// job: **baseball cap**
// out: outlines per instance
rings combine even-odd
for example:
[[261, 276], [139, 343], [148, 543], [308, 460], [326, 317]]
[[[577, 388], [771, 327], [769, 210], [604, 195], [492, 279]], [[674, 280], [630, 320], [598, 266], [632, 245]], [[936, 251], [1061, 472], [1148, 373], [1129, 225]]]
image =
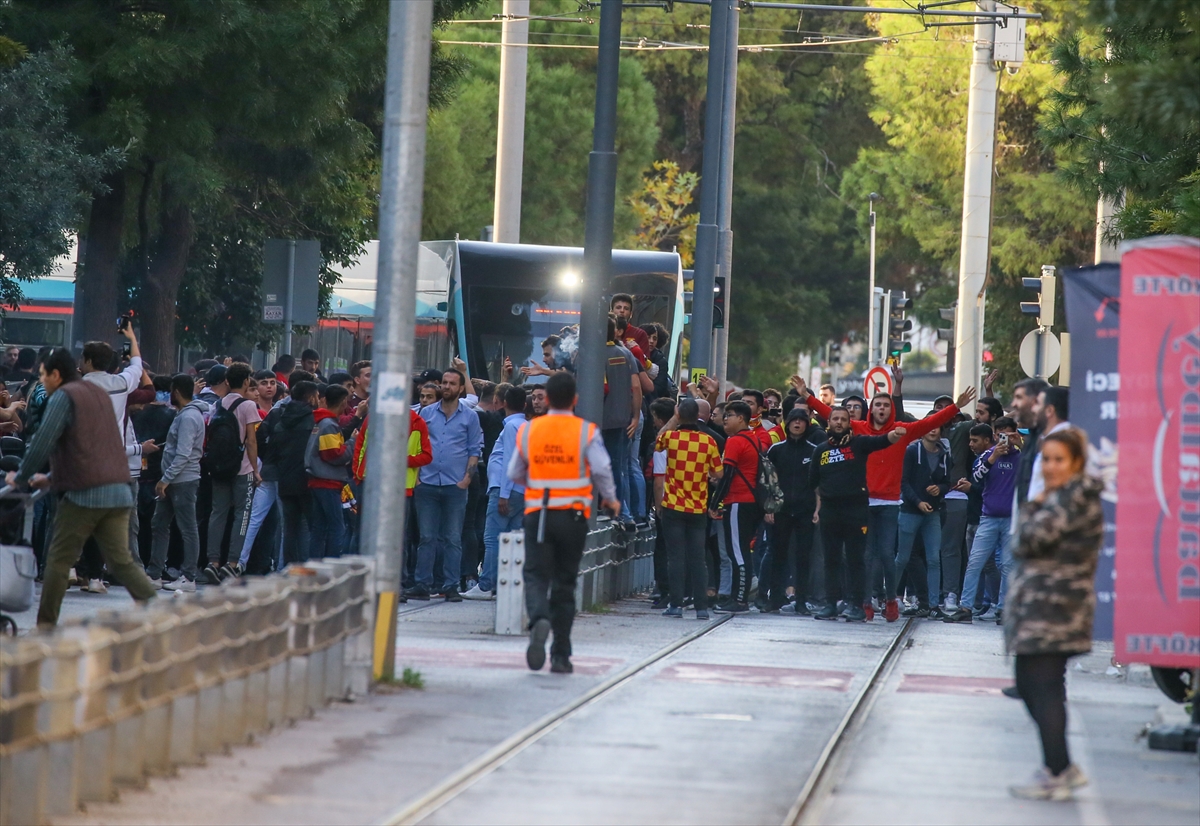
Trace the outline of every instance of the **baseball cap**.
[[218, 364], [209, 368], [205, 378], [206, 385], [210, 387], [218, 385], [226, 380], [227, 368], [223, 365]]

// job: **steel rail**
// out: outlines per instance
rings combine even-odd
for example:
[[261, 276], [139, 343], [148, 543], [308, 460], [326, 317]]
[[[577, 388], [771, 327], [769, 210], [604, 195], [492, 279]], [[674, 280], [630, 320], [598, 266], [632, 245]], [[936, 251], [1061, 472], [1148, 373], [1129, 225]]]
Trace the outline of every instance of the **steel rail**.
[[823, 750], [800, 792], [783, 821], [784, 826], [796, 826], [811, 812], [811, 804], [816, 799], [818, 791], [824, 791], [832, 778], [832, 767], [843, 752], [843, 747], [848, 741], [847, 734], [857, 730], [865, 719], [894, 667], [914, 626], [915, 618], [909, 618], [901, 630], [894, 638], [870, 674]]
[[442, 807], [484, 777], [560, 726], [578, 712], [617, 690], [644, 670], [728, 622], [734, 615], [726, 614], [685, 636], [678, 639], [594, 687], [579, 697], [522, 729], [468, 764], [424, 795], [382, 821], [385, 826], [399, 826], [418, 823]]

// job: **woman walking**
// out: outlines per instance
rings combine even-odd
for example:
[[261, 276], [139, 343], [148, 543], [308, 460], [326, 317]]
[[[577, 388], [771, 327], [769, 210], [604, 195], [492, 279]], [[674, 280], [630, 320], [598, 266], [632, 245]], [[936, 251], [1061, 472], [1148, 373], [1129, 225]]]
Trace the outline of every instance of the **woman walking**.
[[1016, 686], [1039, 730], [1045, 763], [1027, 784], [1009, 788], [1014, 797], [1067, 801], [1073, 789], [1089, 782], [1080, 769], [1069, 761], [1066, 734], [1067, 719], [1065, 676], [1067, 658], [1090, 651], [1095, 603], [1094, 578], [1103, 532], [1103, 513], [1100, 500], [1101, 482], [1084, 474], [1087, 443], [1082, 431], [1072, 428], [1046, 435], [1041, 447], [1045, 492], [1021, 507], [1018, 545], [1015, 554], [1016, 569], [1004, 618], [1007, 650], [1015, 656]]

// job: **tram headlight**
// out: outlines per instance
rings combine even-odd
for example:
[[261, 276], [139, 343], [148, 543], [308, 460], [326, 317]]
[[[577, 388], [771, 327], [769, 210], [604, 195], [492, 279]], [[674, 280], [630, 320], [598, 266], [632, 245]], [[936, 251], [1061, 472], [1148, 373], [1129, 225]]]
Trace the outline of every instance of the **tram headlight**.
[[580, 285], [580, 277], [575, 271], [567, 270], [560, 275], [559, 280], [561, 286], [568, 289], [572, 289]]

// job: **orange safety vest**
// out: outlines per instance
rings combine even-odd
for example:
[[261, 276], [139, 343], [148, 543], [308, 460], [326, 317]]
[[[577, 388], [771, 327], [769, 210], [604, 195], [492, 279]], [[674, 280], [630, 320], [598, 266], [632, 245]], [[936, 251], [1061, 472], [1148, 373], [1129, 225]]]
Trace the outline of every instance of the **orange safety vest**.
[[596, 433], [596, 425], [575, 416], [546, 415], [535, 419], [523, 425], [518, 435], [517, 446], [528, 465], [525, 498], [527, 515], [544, 507], [550, 510], [582, 510], [590, 519], [593, 496], [593, 488], [586, 456], [587, 446]]

